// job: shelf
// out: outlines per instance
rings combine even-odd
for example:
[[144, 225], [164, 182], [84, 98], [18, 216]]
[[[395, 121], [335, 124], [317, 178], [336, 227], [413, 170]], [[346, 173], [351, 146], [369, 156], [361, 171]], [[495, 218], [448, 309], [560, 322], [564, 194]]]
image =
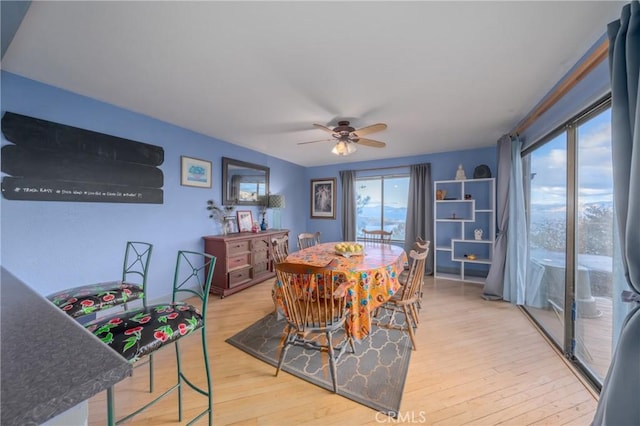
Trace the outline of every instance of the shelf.
[[455, 243], [478, 243], [491, 244], [494, 242], [490, 240], [478, 240], [472, 239], [474, 240], [468, 239], [452, 239], [451, 241]]
[[464, 280], [460, 279], [462, 281], [474, 283], [479, 284], [484, 284], [486, 280], [486, 278], [482, 277], [476, 277], [474, 276], [466, 277], [466, 275]]
[[433, 277], [436, 279], [445, 279], [455, 281], [460, 281], [472, 283], [477, 284], [484, 284], [486, 278], [482, 277], [470, 276], [463, 278], [460, 274], [444, 273], [438, 273]]
[[463, 263], [469, 263], [486, 264], [490, 264], [492, 263], [491, 259], [486, 258], [482, 258], [470, 259], [462, 257], [453, 257], [452, 260]]
[[[434, 195], [440, 191], [446, 191], [445, 197], [453, 198], [448, 200], [434, 200], [434, 245], [436, 243], [434, 261], [434, 277], [476, 283], [484, 283], [493, 258], [496, 215], [494, 208], [496, 199], [495, 184], [495, 178], [434, 181]], [[474, 238], [476, 229], [482, 230], [484, 239], [478, 240]], [[476, 259], [470, 260], [464, 255], [475, 255]]]
[[433, 277], [437, 278], [455, 280], [459, 281], [461, 280], [461, 276], [459, 274], [445, 273], [439, 272]]

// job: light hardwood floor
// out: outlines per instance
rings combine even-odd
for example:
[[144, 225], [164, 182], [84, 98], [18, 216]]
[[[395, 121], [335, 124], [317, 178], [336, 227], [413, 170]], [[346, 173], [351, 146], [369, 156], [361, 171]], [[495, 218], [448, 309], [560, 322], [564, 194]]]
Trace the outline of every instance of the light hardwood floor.
[[[225, 343], [226, 339], [272, 311], [270, 280], [224, 299], [211, 296], [207, 318], [209, 357], [213, 371], [214, 393], [214, 425], [370, 425], [407, 423], [438, 425], [589, 425], [597, 404], [593, 395], [572, 372], [518, 308], [504, 302], [488, 302], [480, 297], [482, 288], [474, 284], [427, 278], [417, 337], [418, 349], [412, 356], [398, 420], [394, 420], [375, 411], [285, 373], [274, 378], [274, 368]], [[135, 368], [134, 376], [115, 386], [118, 417], [131, 411], [150, 398], [145, 390], [149, 367]], [[142, 425], [177, 424], [177, 396], [170, 396], [132, 420], [129, 424]], [[203, 370], [199, 336], [190, 336], [180, 341], [187, 374], [196, 377], [195, 382], [202, 384]], [[175, 380], [175, 353], [171, 346], [158, 352], [154, 358], [157, 394]], [[105, 392], [89, 400], [89, 425], [104, 425], [106, 416]], [[204, 407], [205, 398], [187, 389], [184, 393], [185, 421]]]

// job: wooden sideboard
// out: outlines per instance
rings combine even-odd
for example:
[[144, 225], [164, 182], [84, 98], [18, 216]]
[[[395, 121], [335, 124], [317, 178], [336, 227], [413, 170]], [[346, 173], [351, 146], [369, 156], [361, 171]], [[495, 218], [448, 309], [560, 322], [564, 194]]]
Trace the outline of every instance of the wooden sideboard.
[[289, 230], [269, 230], [256, 233], [245, 232], [221, 235], [204, 236], [205, 252], [216, 257], [216, 262], [211, 289], [212, 293], [220, 295], [222, 298], [256, 284], [275, 275], [272, 260], [271, 240], [275, 237], [288, 236]]

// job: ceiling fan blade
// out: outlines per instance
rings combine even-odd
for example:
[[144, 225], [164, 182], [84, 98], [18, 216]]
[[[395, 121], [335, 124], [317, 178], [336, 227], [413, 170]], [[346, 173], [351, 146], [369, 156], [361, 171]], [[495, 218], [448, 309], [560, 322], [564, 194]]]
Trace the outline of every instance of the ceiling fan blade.
[[321, 139], [323, 140], [318, 140], [303, 142], [297, 143], [298, 145], [311, 144], [311, 143], [324, 142], [330, 141], [335, 142], [336, 139]]
[[378, 123], [376, 124], [364, 127], [360, 129], [354, 130], [356, 131], [352, 132], [358, 136], [362, 136], [376, 132], [384, 130], [387, 128], [387, 125], [383, 123]]
[[360, 138], [358, 139], [353, 139], [352, 142], [371, 147], [382, 148], [386, 146], [387, 145], [383, 142], [365, 138]]
[[335, 133], [333, 129], [330, 128], [320, 124], [315, 123], [312, 125], [320, 129], [333, 134], [334, 133]]

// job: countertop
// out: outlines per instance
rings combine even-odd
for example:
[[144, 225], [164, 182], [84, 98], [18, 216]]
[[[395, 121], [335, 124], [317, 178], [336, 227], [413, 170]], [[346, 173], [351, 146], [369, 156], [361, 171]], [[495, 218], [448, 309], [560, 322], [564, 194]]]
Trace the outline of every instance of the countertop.
[[47, 300], [2, 267], [0, 301], [0, 381], [0, 412], [2, 425], [22, 425], [41, 424], [131, 375], [132, 367], [126, 360], [90, 333]]

